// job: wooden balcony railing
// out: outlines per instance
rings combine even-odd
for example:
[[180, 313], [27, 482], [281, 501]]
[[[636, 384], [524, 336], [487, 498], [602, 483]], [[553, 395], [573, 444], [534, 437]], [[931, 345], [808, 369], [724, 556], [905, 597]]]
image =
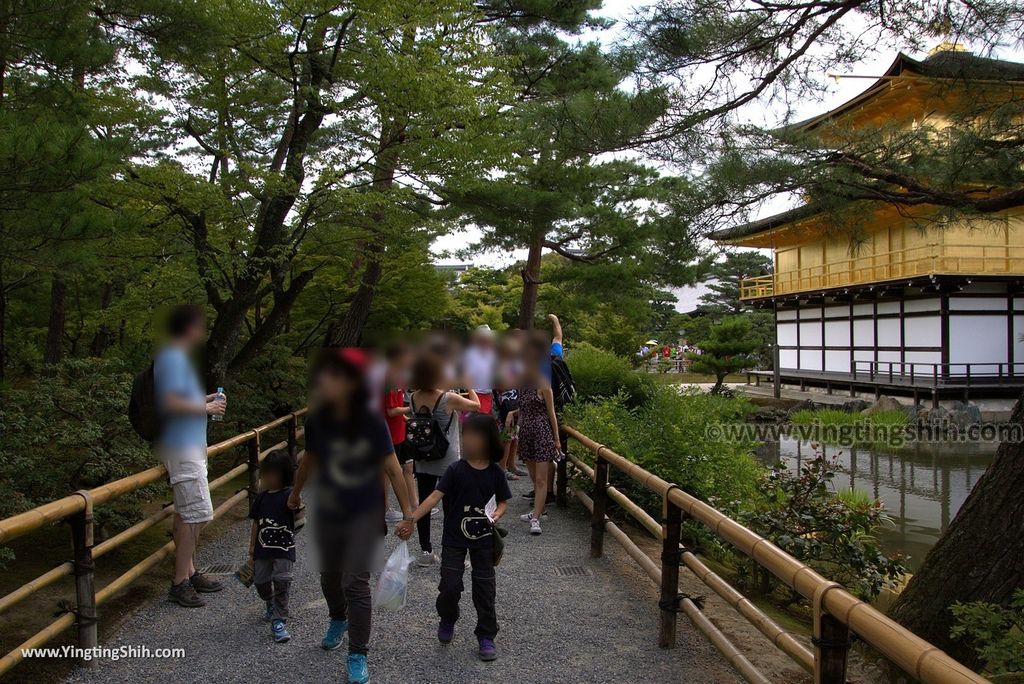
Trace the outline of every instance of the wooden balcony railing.
[[925, 245], [887, 252], [858, 255], [844, 260], [742, 280], [740, 286], [740, 299], [747, 300], [796, 293], [883, 282], [925, 275], [1024, 275], [1024, 250], [1008, 245], [997, 246], [962, 244], [931, 243]]

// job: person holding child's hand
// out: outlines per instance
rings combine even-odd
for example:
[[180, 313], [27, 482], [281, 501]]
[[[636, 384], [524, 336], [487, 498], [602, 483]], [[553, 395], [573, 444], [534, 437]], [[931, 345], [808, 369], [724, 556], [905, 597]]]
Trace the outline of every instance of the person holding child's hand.
[[[497, 658], [494, 639], [498, 631], [496, 611], [495, 539], [499, 532], [494, 524], [505, 514], [511, 493], [501, 463], [504, 451], [496, 421], [489, 415], [477, 413], [468, 416], [462, 427], [462, 459], [450, 465], [439, 480], [434, 491], [424, 499], [411, 516], [414, 522], [428, 517], [433, 507], [443, 500], [444, 508], [440, 584], [436, 606], [440, 620], [437, 634], [440, 642], [446, 644], [452, 641], [459, 610], [466, 556], [470, 557], [473, 601], [477, 614], [475, 634], [478, 640], [480, 658], [488, 662]], [[492, 498], [496, 507], [493, 512], [487, 511]]]

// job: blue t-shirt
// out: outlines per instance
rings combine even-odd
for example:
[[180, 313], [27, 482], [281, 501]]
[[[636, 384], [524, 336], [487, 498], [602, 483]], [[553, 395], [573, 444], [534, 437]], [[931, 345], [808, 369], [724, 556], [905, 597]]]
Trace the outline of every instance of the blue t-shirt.
[[177, 346], [167, 346], [158, 353], [154, 361], [154, 386], [158, 408], [161, 412], [163, 422], [158, 442], [160, 446], [174, 448], [207, 448], [207, 419], [205, 414], [174, 414], [166, 412], [166, 402], [168, 395], [174, 394], [186, 400], [198, 403], [205, 403], [205, 394], [196, 371], [186, 353]]

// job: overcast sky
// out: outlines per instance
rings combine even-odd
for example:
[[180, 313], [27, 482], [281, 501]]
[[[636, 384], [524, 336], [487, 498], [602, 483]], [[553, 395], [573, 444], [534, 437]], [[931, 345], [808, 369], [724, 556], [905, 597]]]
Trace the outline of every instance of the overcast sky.
[[[496, 267], [505, 266], [526, 258], [526, 249], [509, 252], [490, 252], [478, 254], [466, 259], [456, 257], [452, 253], [476, 242], [482, 233], [476, 227], [439, 237], [432, 248], [439, 263], [472, 263], [477, 265]], [[854, 97], [871, 85], [872, 81], [861, 78], [828, 79], [828, 92], [822, 100], [809, 98], [797, 104], [793, 112], [794, 120], [800, 120], [834, 108]], [[882, 75], [895, 58], [901, 46], [880, 44], [877, 52], [848, 71], [849, 75], [866, 76]], [[600, 15], [620, 22], [630, 16], [634, 9], [652, 4], [643, 0], [606, 0]], [[699, 286], [677, 290], [677, 310], [685, 312], [694, 309], [705, 288]], [[752, 120], [778, 123], [779, 116], [763, 105], [752, 105], [743, 114]], [[991, 56], [1016, 61], [1024, 61], [1024, 52], [1018, 50], [996, 50]], [[609, 30], [587, 36], [609, 44], [615, 41], [620, 29], [614, 26]], [[789, 208], [784, 204], [767, 204], [761, 213], [768, 215]], [[910, 54], [914, 58], [923, 59], [927, 54]]]

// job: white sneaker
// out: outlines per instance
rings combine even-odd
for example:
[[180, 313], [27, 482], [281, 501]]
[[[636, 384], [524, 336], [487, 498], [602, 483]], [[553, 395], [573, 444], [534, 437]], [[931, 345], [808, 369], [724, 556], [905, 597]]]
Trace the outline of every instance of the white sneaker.
[[540, 521], [535, 518], [531, 518], [530, 523], [530, 534], [534, 536], [538, 536], [542, 533]]
[[394, 524], [401, 521], [403, 519], [403, 515], [401, 511], [395, 510], [389, 510], [385, 515], [385, 521], [389, 524]]
[[420, 567], [430, 567], [438, 562], [438, 558], [435, 553], [428, 551], [422, 551], [416, 564]]
[[[524, 522], [529, 522], [533, 520], [533, 516], [532, 512], [528, 513], [520, 515], [520, 520]], [[541, 519], [547, 519], [548, 515], [546, 511], [541, 515]]]

